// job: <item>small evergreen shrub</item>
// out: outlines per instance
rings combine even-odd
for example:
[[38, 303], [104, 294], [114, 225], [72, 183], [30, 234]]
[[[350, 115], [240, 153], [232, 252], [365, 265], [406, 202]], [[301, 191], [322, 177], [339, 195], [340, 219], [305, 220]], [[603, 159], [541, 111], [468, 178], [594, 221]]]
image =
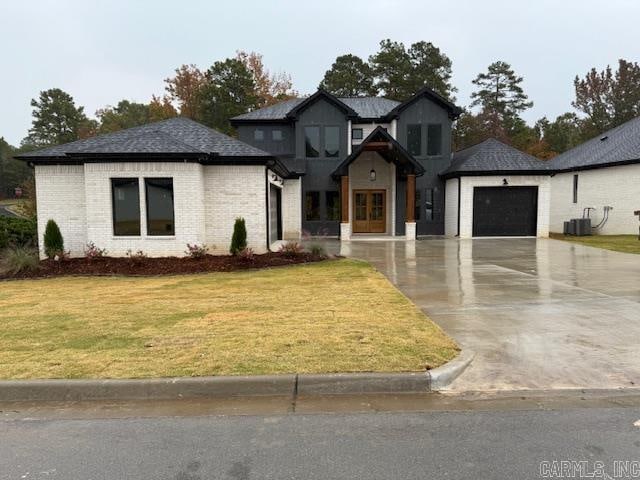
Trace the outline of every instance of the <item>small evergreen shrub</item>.
[[[8, 246], [13, 246], [17, 247], [22, 246], [35, 246], [37, 243], [37, 226], [35, 220], [30, 219], [7, 217], [0, 217], [0, 248], [6, 248]], [[3, 236], [7, 236], [3, 247]]]
[[64, 242], [63, 237], [58, 226], [54, 220], [50, 219], [46, 225], [44, 236], [44, 251], [48, 258], [53, 258], [56, 256], [61, 256], [64, 252]]
[[289, 241], [281, 245], [279, 249], [279, 253], [283, 254], [285, 256], [290, 257], [294, 257], [303, 253], [304, 249], [303, 249], [302, 245], [297, 242], [293, 241]]
[[327, 255], [325, 248], [321, 245], [319, 244], [311, 244], [309, 248], [310, 253], [314, 256], [319, 257], [326, 257]]
[[37, 269], [39, 262], [37, 253], [33, 248], [23, 247], [13, 247], [6, 251], [3, 263], [3, 270], [11, 274], [16, 274], [25, 271], [31, 271]]
[[247, 247], [247, 235], [245, 221], [243, 218], [240, 217], [235, 219], [234, 229], [231, 241], [230, 252], [233, 255], [237, 255], [241, 251]]
[[246, 247], [237, 253], [237, 257], [241, 260], [249, 262], [253, 262], [255, 254], [253, 249], [249, 247]]
[[92, 242], [88, 242], [84, 250], [85, 256], [88, 260], [105, 257], [108, 250], [99, 248]]
[[187, 243], [187, 249], [185, 253], [189, 258], [196, 259], [203, 258], [207, 253], [209, 249], [205, 244], [200, 245], [196, 244], [191, 244]]

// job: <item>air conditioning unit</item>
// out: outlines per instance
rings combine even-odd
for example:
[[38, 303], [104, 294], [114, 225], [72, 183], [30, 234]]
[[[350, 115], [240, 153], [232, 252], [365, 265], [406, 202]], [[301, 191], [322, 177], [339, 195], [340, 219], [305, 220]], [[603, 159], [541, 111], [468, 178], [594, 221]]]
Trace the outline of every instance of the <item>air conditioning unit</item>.
[[574, 235], [579, 236], [587, 236], [592, 234], [591, 223], [591, 218], [580, 218], [578, 219], [572, 219], [571, 222], [574, 226]]

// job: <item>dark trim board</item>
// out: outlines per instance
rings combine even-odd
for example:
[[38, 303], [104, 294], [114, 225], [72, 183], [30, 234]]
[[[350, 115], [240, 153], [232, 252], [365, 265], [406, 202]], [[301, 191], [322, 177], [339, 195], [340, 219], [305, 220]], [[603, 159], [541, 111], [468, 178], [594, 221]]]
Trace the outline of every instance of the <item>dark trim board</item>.
[[538, 204], [538, 186], [497, 186], [493, 187], [473, 187], [473, 208], [472, 231], [473, 237], [501, 236], [536, 236], [537, 230]]

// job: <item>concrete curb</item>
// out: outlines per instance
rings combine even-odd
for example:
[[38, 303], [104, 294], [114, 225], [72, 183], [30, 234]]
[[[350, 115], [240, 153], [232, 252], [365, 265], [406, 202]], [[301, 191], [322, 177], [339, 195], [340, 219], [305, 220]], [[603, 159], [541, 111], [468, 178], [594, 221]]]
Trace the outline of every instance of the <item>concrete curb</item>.
[[453, 360], [437, 368], [428, 371], [430, 378], [430, 390], [435, 391], [440, 390], [448, 385], [460, 375], [465, 370], [475, 357], [475, 352], [470, 350], [464, 350]]
[[392, 373], [297, 374], [253, 376], [190, 377], [138, 379], [72, 380], [61, 379], [43, 380], [14, 380], [0, 381], [0, 402], [55, 402], [78, 401], [169, 400], [182, 399], [245, 396], [291, 396], [293, 400], [299, 395], [329, 395], [379, 393], [425, 393], [442, 388], [459, 376], [472, 360], [474, 356], [473, 352], [464, 351], [452, 361], [438, 368], [424, 372]]

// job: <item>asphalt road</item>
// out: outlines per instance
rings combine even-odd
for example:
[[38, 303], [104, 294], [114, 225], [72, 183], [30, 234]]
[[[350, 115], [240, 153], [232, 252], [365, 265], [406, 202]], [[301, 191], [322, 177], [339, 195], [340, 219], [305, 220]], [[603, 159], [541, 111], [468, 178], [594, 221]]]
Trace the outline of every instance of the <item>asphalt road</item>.
[[364, 407], [365, 412], [273, 414], [247, 415], [137, 416], [130, 418], [91, 418], [96, 413], [77, 412], [75, 420], [73, 407], [42, 416], [33, 411], [3, 410], [4, 419], [0, 423], [0, 479], [91, 479], [95, 480], [138, 479], [202, 480], [209, 479], [385, 479], [519, 479], [542, 478], [540, 473], [560, 473], [561, 461], [575, 461], [574, 468], [583, 468], [583, 474], [564, 478], [584, 478], [602, 470], [613, 478], [635, 478], [614, 476], [616, 466], [633, 466], [614, 462], [640, 461], [640, 427], [634, 425], [640, 418], [639, 401], [612, 400], [580, 406], [580, 398], [549, 410], [545, 400], [515, 408], [512, 402], [503, 408], [498, 404], [460, 410], [434, 410], [422, 412], [376, 412]]
[[12, 217], [16, 217], [18, 216], [6, 208], [2, 206], [0, 206], [0, 216]]

